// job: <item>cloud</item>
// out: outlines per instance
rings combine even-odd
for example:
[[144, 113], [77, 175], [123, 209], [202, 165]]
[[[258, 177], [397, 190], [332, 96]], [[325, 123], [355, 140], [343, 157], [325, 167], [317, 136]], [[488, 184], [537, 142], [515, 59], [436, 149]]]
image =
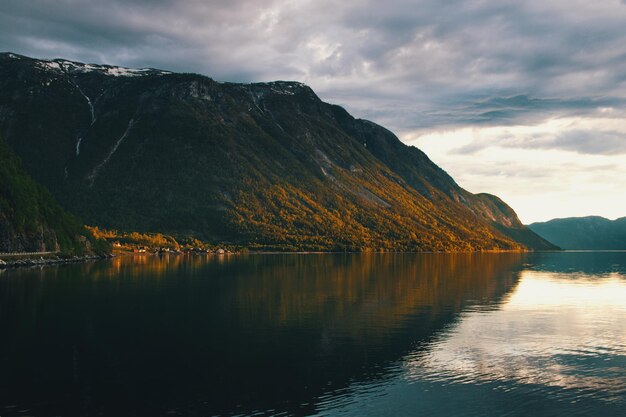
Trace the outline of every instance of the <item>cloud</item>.
[[626, 135], [624, 132], [612, 131], [584, 131], [579, 131], [565, 132], [556, 136], [552, 141], [547, 143], [545, 147], [556, 149], [571, 150], [583, 154], [592, 154], [609, 155], [626, 154]]
[[[443, 168], [462, 186], [472, 192], [489, 192], [497, 195], [514, 208], [524, 223], [543, 221], [558, 217], [601, 215], [610, 218], [623, 217], [626, 198], [623, 191], [626, 187], [626, 166], [624, 160], [623, 132], [617, 129], [623, 124], [621, 120], [603, 119], [572, 119], [554, 120], [533, 126], [493, 127], [468, 127], [422, 135], [409, 141], [427, 153], [432, 160]], [[459, 152], [459, 148], [476, 146], [471, 155], [464, 152]], [[532, 145], [528, 143], [531, 139], [535, 141]], [[603, 125], [607, 130], [601, 131]], [[582, 156], [582, 148], [586, 153]]]
[[457, 146], [449, 149], [450, 153], [462, 155], [475, 155], [489, 148], [502, 148], [510, 151], [530, 149], [535, 150], [555, 150], [571, 152], [583, 155], [605, 155], [610, 156], [626, 154], [626, 125], [623, 121], [626, 117], [624, 112], [615, 113], [614, 107], [600, 107], [591, 115], [554, 118], [550, 120], [533, 124], [508, 126], [504, 124], [496, 127], [477, 127], [469, 134], [465, 134], [465, 141], [456, 141]]
[[626, 99], [614, 97], [547, 98], [539, 98], [531, 97], [525, 94], [506, 97], [492, 97], [469, 102], [459, 105], [451, 105], [447, 110], [432, 110], [425, 112], [428, 123], [424, 126], [414, 126], [418, 128], [424, 128], [428, 130], [430, 126], [445, 128], [464, 126], [498, 126], [533, 125], [549, 119], [582, 116], [594, 117], [600, 112], [606, 117], [616, 110], [626, 108]]
[[456, 153], [469, 155], [474, 154], [494, 145], [503, 148], [559, 150], [572, 151], [581, 154], [612, 155], [626, 154], [626, 132], [619, 131], [576, 130], [556, 133], [543, 133], [531, 135], [510, 136], [504, 135], [492, 141], [476, 141], [453, 150]]

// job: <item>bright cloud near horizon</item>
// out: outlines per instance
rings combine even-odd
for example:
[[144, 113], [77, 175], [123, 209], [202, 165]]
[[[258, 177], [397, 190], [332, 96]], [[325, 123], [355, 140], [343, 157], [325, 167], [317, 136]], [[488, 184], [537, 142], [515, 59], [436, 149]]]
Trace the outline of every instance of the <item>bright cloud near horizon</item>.
[[600, 215], [611, 218], [626, 216], [626, 0], [583, 1], [579, 0], [391, 0], [387, 1], [271, 0], [3, 0], [0, 4], [0, 50], [41, 58], [64, 58], [87, 62], [202, 73], [218, 80], [246, 82], [294, 79], [309, 84], [323, 100], [344, 106], [353, 116], [372, 120], [395, 132], [405, 143], [418, 146], [469, 191], [495, 193], [511, 205], [525, 223], [559, 217]]

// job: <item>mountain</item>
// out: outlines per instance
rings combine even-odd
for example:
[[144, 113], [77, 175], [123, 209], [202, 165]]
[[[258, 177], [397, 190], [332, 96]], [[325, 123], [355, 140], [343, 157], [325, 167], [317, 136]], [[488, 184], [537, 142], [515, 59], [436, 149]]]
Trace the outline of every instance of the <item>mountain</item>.
[[64, 212], [48, 191], [25, 174], [21, 168], [19, 160], [8, 147], [4, 141], [0, 139], [0, 253], [17, 252], [64, 252], [70, 254], [79, 254], [106, 251], [102, 242], [96, 242], [92, 235], [84, 228], [76, 218]]
[[25, 170], [51, 190], [63, 206], [95, 225], [126, 230], [157, 231], [262, 248], [322, 250], [432, 250], [551, 249], [555, 247], [521, 224], [513, 210], [495, 196], [467, 192], [417, 148], [408, 146], [387, 130], [371, 122], [354, 118], [341, 107], [322, 102], [310, 88], [294, 81], [246, 84], [222, 83], [197, 74], [179, 74], [151, 69], [132, 69], [59, 60], [45, 61], [7, 53], [0, 55], [0, 132], [23, 161]]
[[590, 216], [588, 217], [578, 217], [555, 219], [545, 222], [539, 222], [528, 225], [534, 232], [565, 249], [626, 250], [626, 216], [613, 221], [599, 216]]

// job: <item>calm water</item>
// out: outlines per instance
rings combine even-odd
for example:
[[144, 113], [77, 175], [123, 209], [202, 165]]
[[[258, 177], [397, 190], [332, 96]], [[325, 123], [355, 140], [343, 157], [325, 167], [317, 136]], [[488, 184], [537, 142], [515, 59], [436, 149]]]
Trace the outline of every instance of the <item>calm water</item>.
[[177, 416], [235, 415], [544, 416], [626, 416], [626, 253], [615, 253], [308, 255], [253, 255], [227, 258], [186, 256], [125, 258], [54, 268], [0, 271], [0, 416]]

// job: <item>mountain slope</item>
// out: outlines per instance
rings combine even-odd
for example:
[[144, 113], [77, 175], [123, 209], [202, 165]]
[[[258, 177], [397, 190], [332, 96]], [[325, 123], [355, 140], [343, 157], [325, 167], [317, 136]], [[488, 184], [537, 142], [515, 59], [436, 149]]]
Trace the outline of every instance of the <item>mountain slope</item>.
[[474, 195], [465, 191], [464, 202], [478, 216], [502, 233], [527, 247], [539, 250], [559, 250], [560, 248], [548, 240], [537, 234], [523, 224], [519, 219], [514, 210], [498, 197], [487, 193], [482, 193]]
[[97, 242], [78, 220], [64, 212], [48, 191], [36, 183], [22, 171], [19, 160], [11, 151], [2, 139], [0, 139], [0, 253], [15, 252], [63, 252], [75, 254], [103, 250], [102, 242]]
[[454, 203], [463, 205], [467, 208], [476, 216], [500, 232], [527, 247], [539, 250], [553, 250], [559, 248], [542, 238], [523, 225], [512, 208], [496, 196], [486, 193], [474, 194], [470, 193], [458, 186], [454, 180], [443, 170], [433, 163], [429, 159], [423, 152], [416, 148], [407, 146], [400, 141], [389, 131], [368, 121], [354, 119], [344, 110], [338, 106], [333, 106], [337, 120], [348, 132], [363, 139], [372, 153], [399, 175], [412, 187], [431, 200], [445, 205], [451, 199]]
[[533, 231], [558, 245], [564, 249], [621, 250], [626, 250], [626, 217], [620, 218], [613, 221], [599, 216], [591, 216], [587, 217], [577, 217], [571, 218], [555, 219], [545, 222], [534, 223], [529, 226]]
[[[208, 240], [227, 241], [265, 248], [339, 250], [479, 250], [484, 249], [553, 248], [520, 223], [512, 209], [482, 195], [467, 193], [418, 149], [404, 145], [392, 133], [373, 123], [353, 118], [342, 108], [322, 102], [309, 87], [299, 83], [283, 82], [248, 84], [220, 83], [196, 74], [174, 74], [156, 70], [134, 70], [59, 60], [42, 61], [11, 54], [1, 54], [0, 65], [0, 128], [31, 174], [46, 185], [65, 206], [93, 224], [107, 227], [192, 235]], [[510, 227], [520, 236], [512, 238]]]

